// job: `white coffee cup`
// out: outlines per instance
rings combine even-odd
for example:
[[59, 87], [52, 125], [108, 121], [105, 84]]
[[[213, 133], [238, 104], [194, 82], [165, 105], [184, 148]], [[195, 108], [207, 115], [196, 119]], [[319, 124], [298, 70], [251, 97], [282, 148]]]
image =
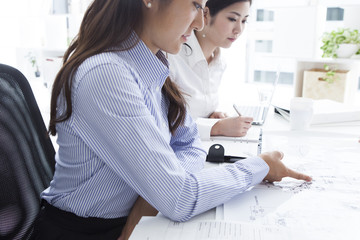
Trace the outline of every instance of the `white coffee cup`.
[[312, 120], [313, 112], [313, 100], [308, 98], [296, 97], [292, 99], [291, 98], [290, 107], [290, 122], [291, 130], [307, 130]]

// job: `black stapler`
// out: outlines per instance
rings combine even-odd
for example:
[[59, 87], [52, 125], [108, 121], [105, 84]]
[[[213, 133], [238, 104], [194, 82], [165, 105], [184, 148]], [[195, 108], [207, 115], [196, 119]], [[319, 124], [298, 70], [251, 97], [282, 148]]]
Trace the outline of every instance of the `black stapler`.
[[207, 162], [220, 163], [226, 162], [227, 163], [233, 163], [239, 160], [245, 159], [247, 157], [231, 156], [225, 156], [225, 152], [224, 147], [220, 144], [213, 144], [209, 149], [209, 151], [206, 160]]

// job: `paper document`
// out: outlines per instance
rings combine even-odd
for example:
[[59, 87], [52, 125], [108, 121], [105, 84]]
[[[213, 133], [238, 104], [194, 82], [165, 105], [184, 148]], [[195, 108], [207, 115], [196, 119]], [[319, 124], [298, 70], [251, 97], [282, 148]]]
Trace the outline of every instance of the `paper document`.
[[279, 240], [284, 239], [289, 239], [288, 231], [284, 228], [266, 226], [262, 226], [238, 222], [209, 220], [207, 221], [190, 221], [181, 223], [172, 221], [163, 217], [152, 217], [151, 219], [147, 218], [141, 221], [136, 227], [129, 240], [141, 240], [145, 239], [150, 240], [208, 240], [258, 240], [275, 239]]
[[251, 127], [248, 131], [246, 135], [242, 137], [232, 137], [218, 136], [214, 136], [210, 137], [210, 140], [214, 141], [221, 140], [232, 141], [236, 142], [253, 143], [257, 143], [261, 142], [262, 138], [262, 128], [258, 127]]
[[[227, 220], [236, 221], [253, 222], [258, 220], [264, 217], [268, 214], [276, 211], [277, 208], [282, 204], [287, 201], [293, 196], [293, 192], [289, 191], [283, 191], [283, 190], [273, 186], [269, 183], [262, 183], [248, 190], [236, 197], [232, 199], [224, 204], [224, 218]], [[306, 183], [299, 181], [298, 185], [306, 185]], [[293, 185], [293, 189], [294, 188], [299, 186]]]
[[[308, 174], [313, 178], [312, 182], [306, 182], [285, 177], [281, 182], [259, 184], [242, 198], [241, 194], [235, 198], [224, 204], [224, 216], [225, 220], [242, 221], [245, 217], [248, 222], [259, 224], [286, 227], [291, 233], [291, 240], [312, 240], [325, 239], [329, 240], [352, 239], [356, 236], [360, 236], [360, 230], [358, 226], [360, 222], [360, 167], [359, 163], [360, 155], [360, 145], [355, 137], [349, 134], [318, 133], [312, 132], [289, 135], [279, 132], [279, 134], [266, 134], [265, 141], [264, 152], [277, 146], [281, 146], [281, 150], [284, 154], [283, 162], [289, 167], [297, 171]], [[279, 198], [275, 199], [278, 194]]]

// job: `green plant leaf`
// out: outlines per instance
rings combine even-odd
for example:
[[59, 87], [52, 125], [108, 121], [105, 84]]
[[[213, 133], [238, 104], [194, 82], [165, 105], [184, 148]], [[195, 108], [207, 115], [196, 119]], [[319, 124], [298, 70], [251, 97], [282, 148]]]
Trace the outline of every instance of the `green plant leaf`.
[[[323, 44], [320, 48], [323, 52], [322, 57], [328, 57], [337, 58], [336, 50], [339, 48], [339, 44], [343, 43], [360, 44], [360, 35], [358, 30], [356, 29], [351, 30], [350, 28], [339, 28], [336, 30], [334, 30], [330, 32], [324, 32], [322, 36], [322, 40]], [[359, 51], [355, 54], [360, 54], [360, 49]]]

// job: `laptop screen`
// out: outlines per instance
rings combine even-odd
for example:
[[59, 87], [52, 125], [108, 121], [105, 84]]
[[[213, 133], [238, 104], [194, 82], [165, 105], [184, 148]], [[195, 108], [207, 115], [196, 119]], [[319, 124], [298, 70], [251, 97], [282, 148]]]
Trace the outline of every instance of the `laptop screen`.
[[271, 86], [266, 89], [258, 90], [259, 98], [259, 104], [255, 105], [239, 105], [235, 104], [233, 105], [236, 111], [243, 116], [248, 116], [253, 117], [254, 121], [253, 119], [252, 125], [261, 125], [264, 123], [268, 113], [268, 111], [272, 103], [273, 98], [275, 91], [277, 85], [279, 80], [280, 73], [279, 70], [276, 74], [275, 78]]

